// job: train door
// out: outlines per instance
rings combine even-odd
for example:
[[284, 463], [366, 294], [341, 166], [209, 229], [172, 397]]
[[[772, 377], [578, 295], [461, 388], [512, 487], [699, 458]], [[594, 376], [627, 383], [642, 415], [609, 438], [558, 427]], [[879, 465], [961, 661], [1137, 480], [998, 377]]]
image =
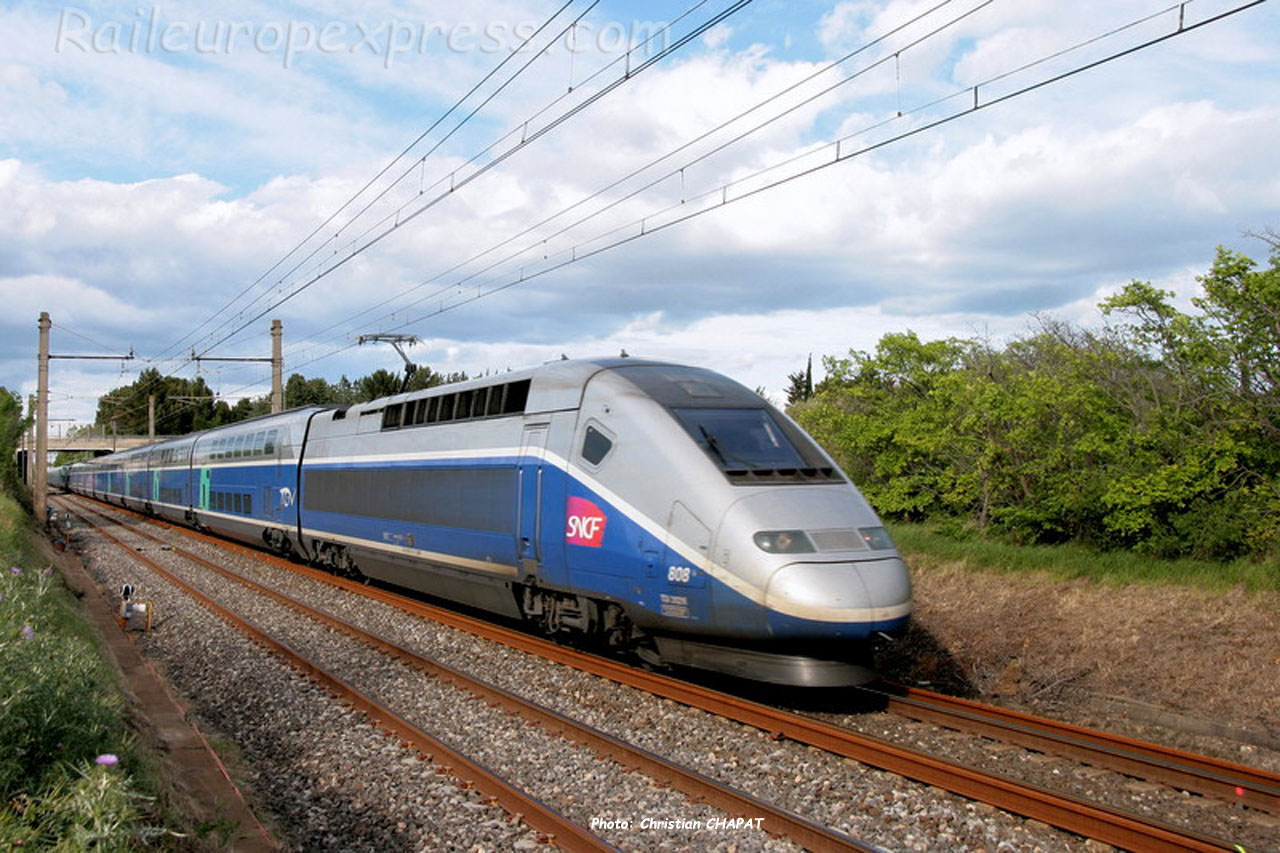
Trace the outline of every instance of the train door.
[[268, 482], [262, 486], [262, 505], [267, 518], [273, 522], [286, 522], [287, 512], [292, 503], [293, 494], [290, 485], [286, 485], [284, 468], [281, 463], [281, 446], [277, 429], [269, 430], [264, 440], [263, 452], [269, 454], [267, 458]]
[[198, 509], [206, 512], [209, 508], [211, 485], [211, 469], [206, 467], [200, 468], [199, 497]]
[[542, 526], [543, 522], [544, 490], [546, 484], [545, 453], [549, 424], [544, 423], [525, 426], [517, 468], [517, 520], [515, 536], [516, 554], [523, 574], [541, 575], [543, 560], [543, 545]]
[[660, 613], [670, 618], [700, 622], [709, 620], [709, 592], [705, 573], [699, 566], [709, 554], [711, 531], [683, 503], [676, 501], [672, 506], [667, 523], [667, 537], [664, 559], [655, 570]]
[[260, 487], [261, 493], [261, 506], [266, 519], [273, 521], [281, 520], [283, 510], [282, 489], [272, 485], [264, 485]]

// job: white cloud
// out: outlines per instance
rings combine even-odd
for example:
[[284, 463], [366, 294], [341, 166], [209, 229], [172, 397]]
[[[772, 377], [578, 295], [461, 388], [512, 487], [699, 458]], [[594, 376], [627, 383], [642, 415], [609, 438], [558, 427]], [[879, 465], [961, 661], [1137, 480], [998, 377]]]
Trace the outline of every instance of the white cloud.
[[24, 276], [0, 278], [0, 293], [4, 293], [5, 310], [17, 316], [34, 320], [42, 312], [55, 305], [61, 322], [72, 328], [83, 323], [106, 321], [114, 325], [143, 327], [158, 322], [164, 315], [160, 305], [150, 308], [122, 300], [103, 289], [74, 278], [52, 275], [37, 274]]
[[709, 48], [720, 48], [726, 43], [733, 33], [733, 28], [725, 24], [720, 24], [707, 31], [703, 38], [704, 44]]

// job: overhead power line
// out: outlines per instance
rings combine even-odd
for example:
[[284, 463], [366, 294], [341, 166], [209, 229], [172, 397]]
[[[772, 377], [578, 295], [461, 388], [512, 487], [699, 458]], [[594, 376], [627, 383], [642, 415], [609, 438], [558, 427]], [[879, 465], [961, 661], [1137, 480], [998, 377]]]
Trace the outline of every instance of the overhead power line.
[[[175, 371], [196, 362], [196, 349], [193, 345], [190, 357], [162, 358], [165, 354], [174, 350], [219, 316], [229, 310], [233, 305], [257, 286], [338, 217], [348, 207], [372, 187], [389, 171], [477, 92], [505, 66], [529, 48], [576, 0], [568, 0], [521, 43], [519, 47], [502, 60], [403, 150], [390, 161], [342, 205], [271, 267], [224, 306], [216, 311], [192, 331], [162, 351], [160, 356], [146, 361], [155, 363], [176, 362]], [[592, 0], [588, 7], [533, 54], [535, 59], [545, 55], [548, 46], [564, 35], [568, 28], [576, 25], [586, 13], [598, 5], [599, 0]], [[529, 61], [503, 84], [503, 88], [528, 67]], [[480, 108], [475, 108], [454, 130], [475, 116]], [[202, 348], [201, 355], [207, 355], [213, 346]], [[339, 229], [339, 233], [349, 225], [349, 221]], [[253, 304], [263, 297], [259, 296], [248, 304]], [[423, 155], [418, 162], [424, 161], [428, 155]], [[246, 324], [237, 331], [244, 331]], [[225, 328], [226, 322], [217, 328]], [[439, 146], [430, 149], [433, 153]], [[700, 5], [708, 0], [701, 0]]]
[[349, 250], [324, 264], [315, 273], [245, 322], [208, 346], [217, 346], [300, 294], [459, 190], [565, 123], [578, 114], [679, 50], [752, 2], [754, 0], [738, 0], [729, 6], [624, 74], [541, 126], [521, 136], [520, 141], [466, 175], [451, 182], [449, 188], [402, 214], [410, 203], [385, 217], [365, 232]]
[[[675, 156], [707, 140], [751, 115], [780, 100], [929, 17], [956, 0], [943, 1], [907, 20], [878, 37], [861, 45], [799, 80], [786, 86], [739, 113], [582, 198], [516, 233], [415, 285], [384, 299], [349, 319], [362, 318], [468, 266], [574, 211], [584, 207]], [[689, 166], [725, 149], [786, 116], [829, 94], [836, 88], [854, 80], [883, 63], [884, 59], [849, 74], [815, 94], [787, 107], [769, 120], [757, 124], [682, 166], [674, 173], [669, 173], [611, 201], [560, 230], [538, 239], [544, 242], [635, 197], [668, 179], [673, 174], [683, 174]], [[895, 56], [966, 19], [996, 0], [986, 0], [936, 27], [926, 35], [896, 49]], [[478, 273], [484, 272], [529, 251], [527, 247], [508, 255]], [[398, 312], [433, 297], [435, 293], [400, 306]], [[337, 327], [333, 326], [315, 333], [312, 337], [322, 335]], [[389, 319], [394, 313], [373, 320], [377, 322]], [[443, 289], [452, 289], [457, 283], [452, 283]]]
[[[576, 0], [568, 0], [523, 41], [518, 49], [508, 54], [436, 119], [398, 154], [394, 157], [349, 198], [320, 223], [305, 237], [258, 277], [197, 327], [161, 352], [160, 356], [175, 350], [260, 284], [285, 263], [342, 213], [446, 120], [518, 55], [543, 33]], [[588, 7], [587, 12], [597, 4], [596, 0]]]
[[[969, 115], [1009, 101], [1218, 22], [1267, 1], [1251, 0], [1189, 25], [1184, 18], [1185, 3], [1170, 6], [998, 74], [828, 142], [662, 208], [552, 253], [541, 239], [515, 255], [537, 252], [544, 262], [477, 284], [469, 283], [478, 273], [457, 279], [411, 305], [438, 299], [438, 307], [385, 327], [387, 331], [407, 328], [439, 315], [509, 289], [709, 213], [896, 144]], [[982, 91], [1022, 73], [1175, 12], [1178, 20], [1172, 30], [984, 100]], [[915, 115], [958, 100], [964, 103], [947, 114], [873, 142], [853, 145], [854, 140], [870, 131], [905, 120]], [[313, 360], [328, 357], [351, 348], [348, 344]], [[776, 174], [790, 165], [793, 171]], [[580, 225], [592, 217], [585, 217], [574, 225]], [[396, 313], [405, 313], [404, 305]]]

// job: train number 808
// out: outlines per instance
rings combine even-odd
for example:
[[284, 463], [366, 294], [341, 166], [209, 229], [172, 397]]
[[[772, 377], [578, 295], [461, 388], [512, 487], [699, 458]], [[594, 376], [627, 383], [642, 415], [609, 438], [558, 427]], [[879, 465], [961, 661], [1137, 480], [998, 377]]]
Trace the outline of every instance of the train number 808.
[[693, 573], [693, 569], [687, 566], [673, 565], [668, 567], [668, 581], [676, 583], [687, 583], [692, 579]]

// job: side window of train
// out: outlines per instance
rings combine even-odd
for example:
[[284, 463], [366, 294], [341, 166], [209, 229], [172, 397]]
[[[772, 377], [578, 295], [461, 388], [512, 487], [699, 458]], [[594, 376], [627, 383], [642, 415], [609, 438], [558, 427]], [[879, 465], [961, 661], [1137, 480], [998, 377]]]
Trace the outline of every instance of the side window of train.
[[600, 465], [614, 445], [614, 440], [599, 427], [593, 424], [588, 424], [585, 431], [581, 451], [582, 458], [593, 467]]

